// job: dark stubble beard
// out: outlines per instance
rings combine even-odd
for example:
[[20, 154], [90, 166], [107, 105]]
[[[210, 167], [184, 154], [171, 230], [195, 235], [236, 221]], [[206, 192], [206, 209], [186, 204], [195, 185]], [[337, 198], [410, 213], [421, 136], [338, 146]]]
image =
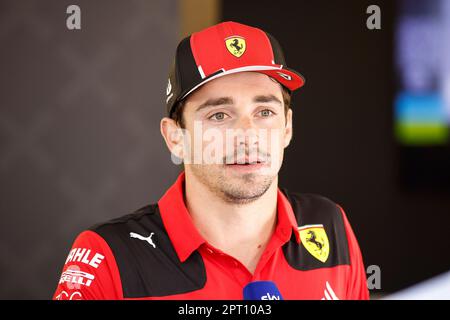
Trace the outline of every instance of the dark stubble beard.
[[269, 175], [264, 175], [251, 173], [243, 174], [237, 177], [230, 178], [225, 175], [226, 170], [220, 165], [191, 165], [191, 169], [196, 178], [212, 192], [226, 202], [237, 205], [242, 205], [250, 203], [258, 199], [267, 192], [275, 178], [275, 176]]

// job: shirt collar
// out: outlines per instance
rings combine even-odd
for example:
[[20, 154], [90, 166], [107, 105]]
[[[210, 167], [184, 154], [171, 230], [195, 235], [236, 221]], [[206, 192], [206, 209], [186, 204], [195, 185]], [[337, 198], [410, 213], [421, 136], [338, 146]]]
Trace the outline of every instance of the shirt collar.
[[184, 262], [191, 254], [195, 250], [206, 241], [200, 234], [194, 225], [191, 217], [185, 205], [184, 196], [184, 188], [185, 174], [184, 170], [178, 177], [176, 181], [165, 193], [158, 202], [162, 220], [170, 239], [181, 262]]
[[[182, 171], [175, 182], [158, 201], [158, 205], [163, 223], [170, 239], [181, 262], [183, 262], [197, 249], [206, 241], [200, 234], [194, 225], [191, 217], [185, 205], [184, 196], [185, 173]], [[278, 188], [277, 193], [277, 214], [278, 220], [275, 233], [286, 243], [291, 237], [293, 229], [297, 242], [299, 242], [298, 227], [292, 208], [289, 202], [282, 192]]]
[[300, 243], [300, 239], [298, 231], [298, 226], [296, 218], [291, 205], [289, 201], [280, 189], [278, 187], [277, 194], [277, 216], [278, 220], [276, 230], [277, 233], [283, 241], [283, 243], [289, 241], [292, 235], [292, 231], [294, 233], [297, 243]]

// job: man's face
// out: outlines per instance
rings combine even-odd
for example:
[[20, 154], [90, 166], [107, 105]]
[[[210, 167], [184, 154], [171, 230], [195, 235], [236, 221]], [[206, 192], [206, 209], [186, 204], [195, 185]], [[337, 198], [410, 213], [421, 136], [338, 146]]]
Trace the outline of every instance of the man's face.
[[228, 202], [237, 203], [247, 203], [257, 199], [266, 192], [278, 174], [283, 158], [283, 150], [289, 143], [292, 133], [292, 110], [285, 114], [281, 85], [266, 75], [254, 72], [242, 72], [229, 75], [210, 81], [188, 96], [183, 113], [183, 117], [185, 128], [189, 133], [188, 143], [184, 145], [187, 151], [184, 155], [186, 175], [192, 174], [213, 192]]

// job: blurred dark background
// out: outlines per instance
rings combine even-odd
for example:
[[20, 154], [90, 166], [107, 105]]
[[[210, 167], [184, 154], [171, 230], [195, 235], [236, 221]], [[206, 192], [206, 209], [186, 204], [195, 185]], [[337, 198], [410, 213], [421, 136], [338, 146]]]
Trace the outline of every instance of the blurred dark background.
[[[373, 290], [374, 297], [397, 291], [450, 269], [449, 242], [446, 232], [450, 221], [450, 193], [443, 189], [411, 189], [399, 178], [401, 150], [394, 139], [392, 102], [395, 88], [393, 64], [393, 25], [396, 9], [394, 1], [257, 1], [86, 1], [22, 1], [0, 0], [0, 282], [0, 299], [44, 299], [51, 298], [70, 247], [77, 234], [94, 223], [122, 215], [157, 200], [173, 182], [179, 170], [171, 161], [159, 132], [159, 120], [164, 114], [164, 99], [167, 74], [175, 48], [181, 36], [219, 20], [231, 20], [259, 27], [273, 34], [283, 46], [288, 65], [306, 75], [306, 85], [294, 95], [294, 139], [287, 151], [280, 177], [280, 185], [299, 192], [312, 192], [325, 195], [343, 206], [358, 238], [366, 265], [378, 265], [381, 269], [381, 290]], [[70, 31], [66, 28], [66, 7], [71, 4], [80, 5], [82, 13], [82, 30]], [[382, 30], [368, 30], [366, 8], [373, 3], [381, 7]], [[201, 15], [209, 11], [210, 22]]]

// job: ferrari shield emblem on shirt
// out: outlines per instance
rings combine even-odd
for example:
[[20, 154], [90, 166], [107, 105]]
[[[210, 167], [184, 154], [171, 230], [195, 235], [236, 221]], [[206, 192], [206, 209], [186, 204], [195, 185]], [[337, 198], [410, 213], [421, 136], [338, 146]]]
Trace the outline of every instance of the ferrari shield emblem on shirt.
[[299, 227], [298, 230], [301, 241], [306, 250], [313, 256], [321, 262], [325, 263], [328, 258], [330, 249], [329, 244], [328, 238], [323, 225], [304, 225], [306, 226]]
[[231, 36], [233, 37], [226, 38], [225, 41], [226, 46], [229, 52], [234, 56], [238, 58], [242, 56], [244, 53], [246, 49], [246, 42], [244, 38], [239, 36]]

